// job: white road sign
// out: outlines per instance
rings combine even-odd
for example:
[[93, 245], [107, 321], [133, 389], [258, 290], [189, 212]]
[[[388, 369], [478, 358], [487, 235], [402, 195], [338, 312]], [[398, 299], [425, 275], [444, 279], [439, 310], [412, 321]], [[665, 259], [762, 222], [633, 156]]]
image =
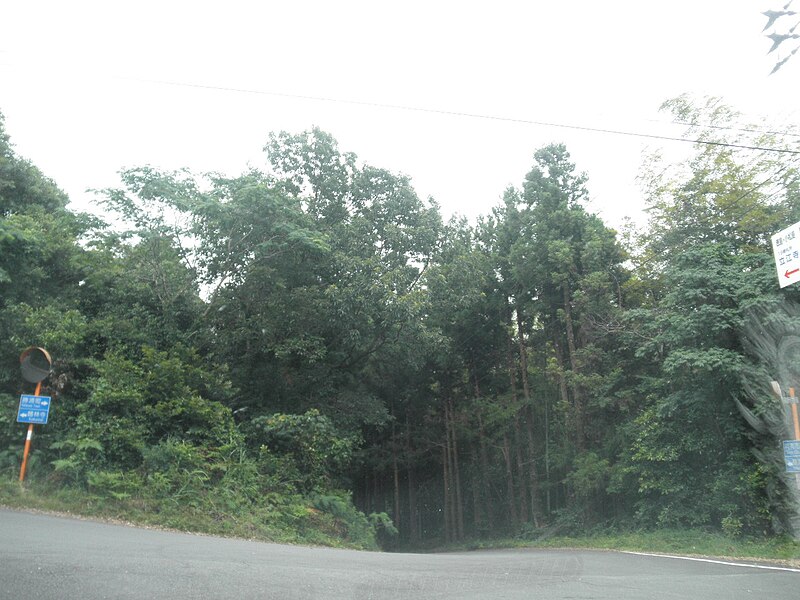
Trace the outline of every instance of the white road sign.
[[773, 235], [771, 239], [777, 269], [777, 273], [781, 288], [788, 286], [800, 280], [800, 222], [799, 222]]

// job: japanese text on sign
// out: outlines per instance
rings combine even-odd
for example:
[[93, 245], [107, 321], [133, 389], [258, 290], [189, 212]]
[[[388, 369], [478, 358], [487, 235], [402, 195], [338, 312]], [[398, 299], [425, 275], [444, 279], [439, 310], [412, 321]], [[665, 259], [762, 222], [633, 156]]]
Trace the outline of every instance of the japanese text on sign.
[[785, 287], [800, 280], [800, 223], [796, 223], [772, 236], [772, 242], [773, 250], [780, 287]]
[[48, 420], [51, 398], [46, 396], [21, 395], [17, 418], [17, 422], [23, 423], [40, 424], [46, 424]]
[[784, 456], [786, 471], [792, 473], [800, 473], [800, 440], [784, 440], [783, 442]]

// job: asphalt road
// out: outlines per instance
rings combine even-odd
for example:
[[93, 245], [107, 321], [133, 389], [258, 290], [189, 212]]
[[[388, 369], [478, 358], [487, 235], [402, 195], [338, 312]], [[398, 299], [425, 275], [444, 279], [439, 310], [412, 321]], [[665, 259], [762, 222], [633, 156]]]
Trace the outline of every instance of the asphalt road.
[[96, 600], [105, 598], [236, 599], [264, 598], [285, 600], [314, 598], [356, 600], [413, 599], [610, 599], [633, 598], [731, 599], [746, 598], [775, 600], [800, 598], [800, 572], [601, 551], [509, 550], [438, 554], [392, 554], [280, 545], [144, 529], [21, 512], [0, 510], [0, 599], [67, 599]]

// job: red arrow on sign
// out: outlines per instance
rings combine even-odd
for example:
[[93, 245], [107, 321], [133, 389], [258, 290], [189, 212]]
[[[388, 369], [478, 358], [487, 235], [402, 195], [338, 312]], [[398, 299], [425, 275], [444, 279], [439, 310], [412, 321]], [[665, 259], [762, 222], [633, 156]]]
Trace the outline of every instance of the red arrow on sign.
[[787, 270], [785, 273], [785, 277], [788, 278], [792, 275], [796, 273], [800, 272], [800, 268], [797, 268], [791, 271]]

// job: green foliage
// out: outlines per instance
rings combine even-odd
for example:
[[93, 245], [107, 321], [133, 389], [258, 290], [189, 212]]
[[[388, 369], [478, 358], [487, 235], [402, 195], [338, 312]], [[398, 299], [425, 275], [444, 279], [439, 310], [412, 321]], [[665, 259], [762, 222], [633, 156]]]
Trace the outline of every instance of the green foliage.
[[313, 495], [311, 499], [313, 507], [335, 518], [335, 525], [338, 530], [338, 534], [345, 539], [359, 545], [368, 546], [375, 544], [375, 534], [379, 533], [391, 538], [398, 533], [387, 513], [372, 513], [367, 517], [353, 506], [351, 498], [345, 494]]
[[573, 469], [567, 474], [567, 481], [572, 487], [577, 497], [584, 500], [591, 498], [594, 494], [604, 491], [609, 477], [609, 463], [608, 459], [600, 458], [596, 453], [588, 452], [575, 458]]
[[[520, 189], [507, 189], [500, 204], [475, 226], [460, 218], [443, 225], [436, 203], [418, 198], [408, 177], [362, 163], [322, 130], [272, 134], [265, 147], [270, 172], [247, 171], [236, 178], [136, 168], [121, 172], [121, 187], [100, 191], [101, 202], [117, 216], [114, 230], [98, 220], [66, 211], [67, 199], [48, 178], [13, 152], [0, 122], [0, 341], [0, 470], [10, 475], [17, 469], [24, 429], [12, 420], [18, 393], [30, 391], [18, 381], [18, 351], [31, 344], [46, 346], [56, 360], [44, 392], [53, 396], [52, 422], [37, 431], [29, 467], [34, 484], [100, 511], [136, 511], [167, 525], [328, 544], [335, 538], [359, 547], [507, 532], [529, 540], [554, 526], [562, 531], [599, 531], [622, 525], [716, 529], [738, 538], [784, 526], [789, 499], [777, 472], [762, 459], [771, 440], [742, 417], [762, 415], [767, 402], [747, 397], [768, 374], [740, 338], [754, 311], [770, 315], [783, 299], [800, 300], [794, 291], [777, 292], [769, 250], [769, 234], [800, 217], [798, 168], [781, 157], [709, 143], [675, 170], [653, 161], [642, 176], [651, 219], [645, 230], [621, 237], [588, 210], [587, 181], [562, 144], [540, 148]], [[666, 104], [700, 139], [723, 142], [733, 113], [715, 100], [702, 106], [680, 97]]]
[[499, 539], [483, 541], [469, 541], [438, 549], [453, 551], [464, 549], [507, 548], [515, 547], [552, 548], [581, 548], [604, 549], [640, 552], [654, 552], [703, 557], [707, 556], [773, 560], [784, 562], [788, 560], [796, 563], [800, 556], [800, 543], [781, 536], [767, 538], [758, 536], [730, 535], [702, 529], [663, 529], [647, 530], [622, 528], [618, 531], [593, 533], [589, 535], [564, 535], [559, 532], [554, 535], [552, 530], [538, 531], [537, 535], [516, 539]]
[[56, 451], [56, 456], [63, 456], [52, 461], [56, 473], [71, 483], [80, 485], [86, 482], [88, 477], [92, 474], [93, 465], [97, 464], [97, 459], [103, 455], [103, 445], [97, 440], [89, 438], [65, 438], [50, 444], [50, 450]]
[[86, 319], [82, 313], [75, 309], [64, 309], [51, 304], [37, 309], [23, 303], [10, 306], [6, 313], [10, 320], [16, 322], [15, 331], [10, 340], [14, 347], [22, 348], [34, 345], [46, 348], [53, 356], [64, 357], [75, 356], [83, 344], [87, 324]]
[[379, 534], [382, 533], [390, 537], [395, 537], [399, 535], [399, 530], [395, 527], [390, 518], [384, 511], [380, 513], [371, 513], [368, 518], [372, 526]]
[[57, 212], [63, 210], [68, 202], [66, 195], [58, 189], [54, 182], [43, 175], [40, 170], [29, 162], [17, 156], [9, 142], [9, 137], [5, 131], [5, 119], [0, 113], [0, 218], [36, 207], [40, 208], [48, 212]]
[[251, 425], [252, 431], [248, 437], [249, 442], [266, 446], [272, 451], [290, 457], [295, 464], [300, 477], [297, 484], [300, 489], [309, 492], [330, 487], [342, 473], [352, 459], [354, 440], [340, 436], [329, 419], [314, 408], [301, 415], [278, 414], [254, 419]]
[[115, 471], [111, 472], [107, 471], [93, 471], [88, 474], [87, 481], [89, 492], [99, 495], [101, 497], [110, 497], [116, 500], [124, 500], [129, 498], [140, 490], [142, 486], [141, 478], [135, 473]]
[[[649, 235], [647, 265], [655, 275], [648, 276], [659, 293], [652, 308], [630, 312], [629, 319], [642, 338], [635, 351], [653, 365], [652, 377], [641, 381], [646, 406], [630, 424], [631, 453], [625, 456], [628, 473], [636, 475], [640, 497], [636, 503], [641, 523], [669, 526], [713, 524], [731, 533], [769, 529], [769, 513], [784, 510], [775, 504], [770, 510], [767, 488], [775, 485], [763, 464], [757, 462], [750, 449], [754, 439], [736, 405], [755, 370], [753, 358], [741, 344], [742, 330], [749, 313], [756, 307], [769, 311], [779, 300], [768, 243], [769, 235], [789, 220], [789, 206], [781, 200], [786, 190], [777, 190], [771, 199], [763, 195], [770, 171], [778, 168], [771, 157], [736, 155], [722, 146], [703, 146], [689, 164], [689, 171], [674, 179], [654, 176], [649, 180], [653, 221]], [[671, 104], [674, 109], [692, 113], [692, 120], [703, 118], [702, 111], [695, 111], [681, 98]], [[712, 118], [727, 117], [725, 110], [715, 112]]]

